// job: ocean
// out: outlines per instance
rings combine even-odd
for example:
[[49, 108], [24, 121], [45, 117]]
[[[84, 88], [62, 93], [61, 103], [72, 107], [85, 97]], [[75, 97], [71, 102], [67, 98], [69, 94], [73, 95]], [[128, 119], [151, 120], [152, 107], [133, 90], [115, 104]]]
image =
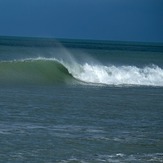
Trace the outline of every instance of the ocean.
[[97, 163], [105, 162], [112, 163], [141, 163], [150, 162], [152, 163], [163, 162], [163, 44], [159, 43], [146, 43], [86, 40], [42, 38], [7, 37], [1, 36], [0, 39], [0, 162], [7, 163], [22, 163], [26, 162], [35, 163]]

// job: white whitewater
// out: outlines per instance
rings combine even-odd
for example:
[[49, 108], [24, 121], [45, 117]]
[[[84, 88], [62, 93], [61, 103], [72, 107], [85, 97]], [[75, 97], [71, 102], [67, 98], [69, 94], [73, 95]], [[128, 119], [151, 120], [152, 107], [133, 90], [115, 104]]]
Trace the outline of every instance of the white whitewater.
[[86, 83], [98, 84], [113, 85], [129, 85], [148, 86], [163, 86], [163, 69], [156, 65], [148, 66], [141, 68], [134, 66], [118, 66], [112, 65], [106, 66], [99, 64], [93, 64], [87, 63], [79, 64], [75, 59], [71, 58], [68, 60], [62, 60], [54, 58], [51, 58], [39, 57], [37, 58], [30, 58], [21, 60], [22, 62], [25, 61], [31, 61], [42, 60], [46, 62], [47, 61], [56, 61], [60, 63], [66, 68], [67, 68], [70, 74], [75, 78]]
[[93, 65], [86, 63], [82, 65], [76, 65], [72, 68], [73, 67], [66, 66], [71, 74], [76, 78], [82, 81], [90, 83], [104, 84], [109, 85], [135, 85], [154, 86], [163, 86], [163, 69], [155, 65], [149, 66], [143, 67], [145, 68], [141, 68], [134, 66], [114, 66], [116, 65], [109, 66], [97, 65]]

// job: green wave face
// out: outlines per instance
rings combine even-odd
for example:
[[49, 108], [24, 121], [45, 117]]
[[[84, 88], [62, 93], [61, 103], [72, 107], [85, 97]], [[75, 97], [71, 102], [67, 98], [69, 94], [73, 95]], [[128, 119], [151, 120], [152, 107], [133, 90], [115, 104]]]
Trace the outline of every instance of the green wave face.
[[68, 71], [66, 67], [57, 61], [53, 60], [23, 60], [18, 61], [10, 61], [0, 62], [0, 83], [3, 84], [54, 84], [59, 83], [57, 84], [64, 83], [69, 83], [76, 80], [72, 77], [72, 76]]

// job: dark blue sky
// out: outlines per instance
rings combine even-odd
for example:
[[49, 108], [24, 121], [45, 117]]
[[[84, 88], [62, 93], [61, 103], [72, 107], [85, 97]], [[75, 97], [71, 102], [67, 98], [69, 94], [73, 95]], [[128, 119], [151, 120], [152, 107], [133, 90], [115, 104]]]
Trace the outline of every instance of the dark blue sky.
[[163, 0], [0, 0], [0, 35], [17, 36], [29, 36], [46, 37], [65, 38], [88, 39], [98, 39], [128, 41], [159, 42], [163, 42]]

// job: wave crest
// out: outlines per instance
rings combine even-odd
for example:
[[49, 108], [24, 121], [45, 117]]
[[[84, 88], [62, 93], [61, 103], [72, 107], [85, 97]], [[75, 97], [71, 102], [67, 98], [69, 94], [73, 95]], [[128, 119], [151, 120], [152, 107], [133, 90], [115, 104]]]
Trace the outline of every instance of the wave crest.
[[28, 59], [22, 60], [8, 61], [0, 62], [0, 83], [4, 83], [19, 84], [48, 84], [61, 83], [65, 83], [71, 81], [73, 78], [71, 74], [68, 71], [66, 67], [56, 60], [54, 59], [49, 59], [37, 58], [35, 59]]
[[134, 66], [117, 66], [113, 65], [107, 66], [96, 64], [88, 64], [90, 63], [79, 64], [74, 60], [67, 62], [62, 60], [58, 60], [55, 58], [37, 58], [33, 59], [29, 59], [10, 61], [6, 61], [0, 62], [0, 83], [30, 83], [43, 84], [52, 83], [50, 84], [59, 83], [84, 83], [112, 85], [123, 85], [130, 86], [128, 85], [151, 86], [163, 86], [163, 69], [162, 69], [156, 65], [148, 66], [141, 68]]

